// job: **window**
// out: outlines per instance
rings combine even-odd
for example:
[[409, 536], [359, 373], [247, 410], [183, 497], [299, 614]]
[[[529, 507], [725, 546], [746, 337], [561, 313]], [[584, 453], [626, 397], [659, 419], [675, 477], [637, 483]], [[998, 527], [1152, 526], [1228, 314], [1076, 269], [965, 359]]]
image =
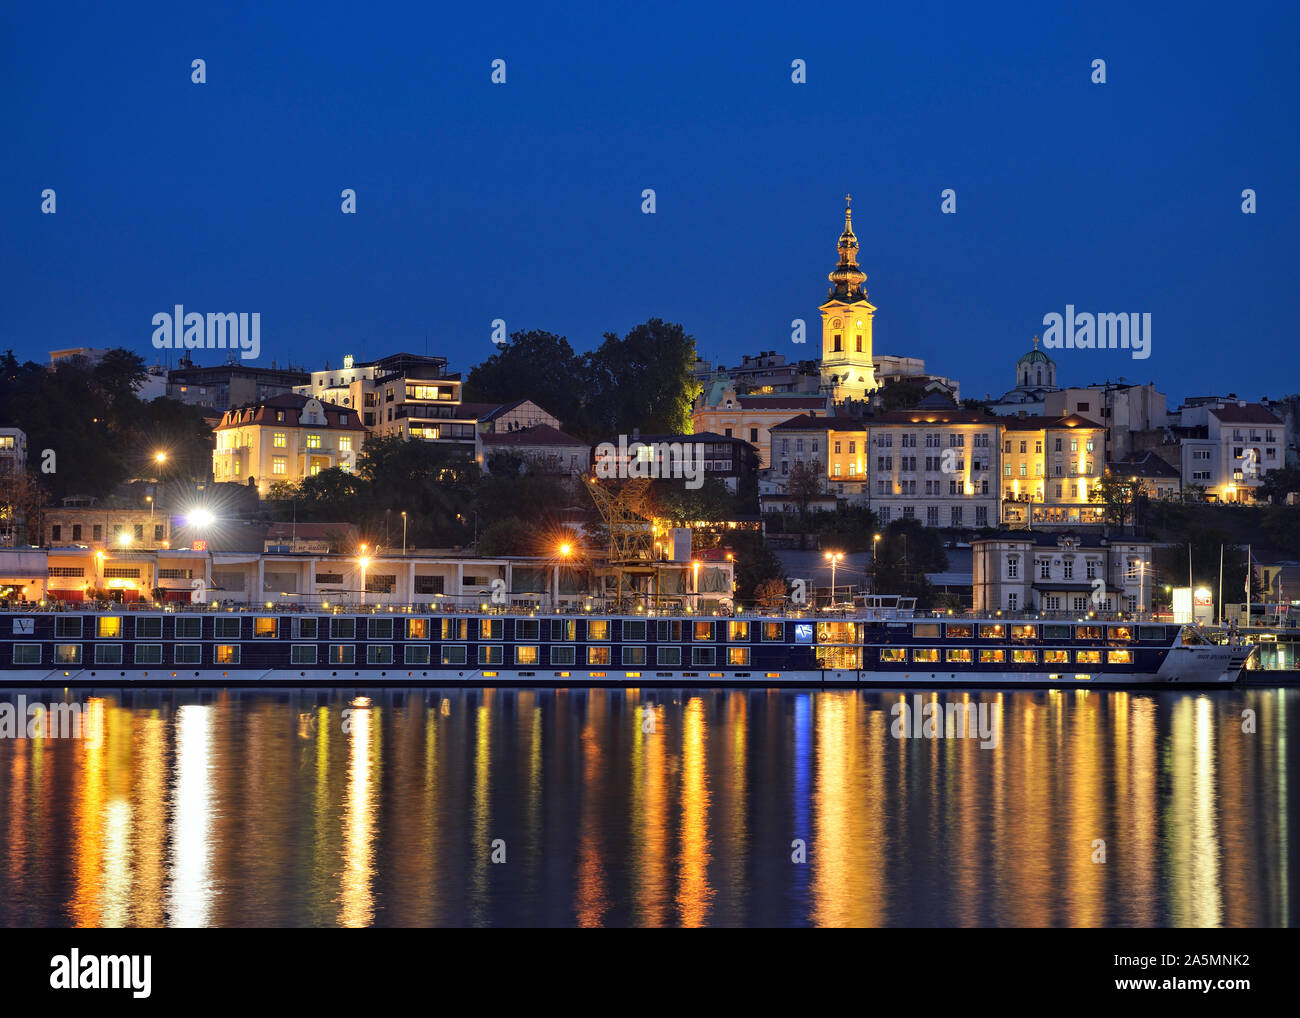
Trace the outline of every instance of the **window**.
[[97, 621], [97, 635], [100, 639], [113, 638], [120, 638], [122, 634], [122, 620], [120, 616], [100, 616]]
[[572, 641], [576, 639], [576, 622], [573, 620], [552, 620], [551, 633], [551, 639], [558, 641]]
[[767, 642], [784, 641], [784, 624], [780, 622], [765, 622], [760, 625], [762, 625], [761, 636], [762, 640]]
[[202, 647], [198, 644], [179, 644], [174, 646], [173, 659], [175, 664], [200, 664], [202, 659]]
[[980, 652], [980, 663], [984, 664], [995, 663], [1001, 664], [1005, 662], [1005, 651], [1001, 649], [982, 649]]
[[750, 662], [750, 649], [747, 647], [730, 647], [727, 651], [727, 664], [733, 666], [749, 666]]
[[607, 641], [609, 638], [609, 620], [593, 620], [587, 621], [587, 639], [593, 641]]
[[351, 665], [355, 663], [355, 647], [352, 645], [336, 644], [331, 644], [329, 650], [329, 660], [331, 664], [340, 665]]
[[56, 664], [80, 664], [82, 648], [80, 644], [56, 644], [54, 650], [54, 660]]
[[880, 652], [880, 661], [883, 663], [900, 663], [905, 661], [906, 656], [906, 652], [904, 648], [882, 648]]
[[273, 639], [277, 637], [278, 633], [278, 619], [275, 617], [255, 617], [253, 627], [253, 637], [256, 639]]
[[727, 629], [728, 633], [727, 637], [729, 641], [737, 642], [749, 640], [749, 623], [746, 621], [733, 621], [727, 623]]
[[218, 644], [214, 646], [214, 664], [240, 664], [240, 646], [233, 644]]
[[572, 646], [552, 646], [550, 650], [550, 661], [552, 665], [573, 665], [576, 661], [576, 649]]
[[300, 639], [313, 640], [318, 638], [318, 626], [319, 620], [316, 618], [297, 618], [293, 620], [293, 630], [295, 639]]
[[134, 660], [135, 664], [156, 665], [162, 664], [162, 644], [137, 644], [134, 649]]
[[24, 664], [40, 664], [42, 656], [42, 649], [40, 644], [14, 644], [12, 660], [15, 665]]
[[646, 621], [628, 620], [622, 623], [622, 635], [624, 641], [644, 641], [646, 638]]
[[429, 665], [431, 657], [431, 648], [427, 645], [407, 645], [404, 650], [405, 656], [405, 663], [409, 665]]
[[611, 661], [611, 648], [607, 646], [587, 647], [587, 664], [596, 666], [609, 665]]
[[321, 436], [318, 434], [309, 434], [307, 437], [307, 448], [312, 449], [317, 449], [321, 448]]
[[697, 666], [711, 666], [715, 664], [715, 650], [711, 647], [691, 647], [691, 664]]
[[291, 646], [291, 663], [313, 665], [317, 664], [317, 647], [312, 644], [300, 644]]
[[[391, 665], [393, 661], [393, 649], [391, 645], [385, 644], [372, 644], [367, 646], [367, 664], [374, 665]], [[499, 652], [500, 648], [489, 648]]]
[[352, 436], [340, 436], [339, 441], [339, 448], [340, 452], [352, 452]]
[[913, 662], [918, 663], [937, 663], [940, 659], [940, 652], [938, 648], [918, 648], [913, 651]]
[[370, 618], [368, 622], [367, 637], [373, 640], [391, 640], [393, 636], [393, 618]]
[[1076, 663], [1083, 664], [1099, 664], [1101, 661], [1101, 652], [1098, 650], [1080, 650], [1076, 652]]
[[352, 618], [345, 618], [337, 617], [331, 619], [330, 632], [331, 639], [342, 640], [351, 640], [356, 638], [356, 620]]
[[[273, 448], [287, 448], [287, 433], [283, 432], [275, 432], [273, 435]], [[277, 457], [275, 458], [283, 462], [284, 457]]]
[[622, 647], [622, 664], [625, 666], [642, 666], [646, 664], [646, 647], [642, 646], [628, 647]]
[[1062, 649], [1048, 649], [1043, 652], [1045, 664], [1069, 664], [1069, 651]]
[[972, 650], [968, 648], [954, 648], [948, 650], [946, 655], [948, 663], [972, 663]]
[[214, 637], [218, 639], [225, 638], [233, 638], [238, 639], [240, 636], [240, 618], [219, 617], [214, 620]]
[[101, 644], [95, 646], [95, 664], [120, 664], [122, 661], [122, 646], [119, 644]]
[[1018, 593], [1007, 593], [1007, 610], [1014, 611], [1018, 610]]
[[712, 623], [707, 621], [695, 621], [692, 627], [692, 639], [695, 641], [711, 641], [713, 637], [712, 627]]
[[272, 471], [273, 475], [283, 475], [287, 474], [287, 459], [283, 456], [273, 456], [272, 461]]
[[412, 618], [407, 621], [407, 639], [416, 639], [423, 640], [429, 638], [429, 619], [425, 618]]
[[1018, 578], [1019, 574], [1019, 560], [1018, 556], [1009, 556], [1007, 560], [1007, 576], [1010, 578]]

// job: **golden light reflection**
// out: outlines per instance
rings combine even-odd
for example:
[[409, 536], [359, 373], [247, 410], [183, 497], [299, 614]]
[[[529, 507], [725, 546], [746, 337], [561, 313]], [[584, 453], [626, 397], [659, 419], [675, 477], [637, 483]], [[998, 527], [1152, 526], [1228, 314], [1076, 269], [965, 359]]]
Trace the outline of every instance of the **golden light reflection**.
[[680, 850], [676, 901], [680, 925], [687, 927], [703, 926], [708, 918], [713, 892], [708, 880], [709, 848], [709, 820], [710, 798], [707, 769], [706, 748], [707, 721], [704, 702], [696, 695], [687, 702], [683, 716]]
[[175, 727], [175, 776], [172, 789], [172, 844], [167, 901], [168, 926], [191, 928], [209, 926], [216, 891], [211, 870], [213, 816], [216, 798], [213, 782], [212, 735], [214, 707], [207, 705], [185, 705], [177, 709]]
[[353, 700], [348, 739], [348, 766], [342, 826], [343, 842], [343, 870], [341, 876], [342, 890], [338, 922], [341, 926], [354, 928], [372, 925], [374, 919], [373, 881], [374, 875], [374, 845], [377, 807], [375, 795], [379, 771], [375, 757], [379, 744], [378, 721], [367, 697]]

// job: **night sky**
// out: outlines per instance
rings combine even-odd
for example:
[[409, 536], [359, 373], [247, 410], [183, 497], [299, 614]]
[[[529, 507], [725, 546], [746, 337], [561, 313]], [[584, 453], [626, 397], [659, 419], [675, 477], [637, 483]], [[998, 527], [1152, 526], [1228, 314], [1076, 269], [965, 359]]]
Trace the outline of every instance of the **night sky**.
[[[1126, 351], [1062, 351], [1059, 381], [1156, 380], [1171, 397], [1231, 391], [1250, 399], [1300, 390], [1296, 361], [1298, 6], [1277, 4], [1174, 4], [1140, 15], [1122, 3], [1054, 5], [672, 5], [430, 4], [192, 5], [10, 4], [0, 16], [0, 346], [37, 361], [66, 346], [127, 346], [153, 362], [151, 316], [181, 302], [188, 311], [261, 312], [262, 365], [292, 361], [312, 368], [404, 350], [444, 354], [459, 371], [491, 355], [491, 321], [563, 333], [581, 351], [654, 315], [684, 324], [707, 359], [729, 363], [762, 350], [817, 357], [822, 303], [850, 190], [879, 352], [919, 356], [974, 397], [1010, 388], [1014, 362], [1051, 311], [1151, 312], [1153, 357], [1135, 362]], [[809, 322], [810, 344], [791, 343], [791, 319]], [[340, 191], [356, 189], [358, 214], [342, 215]], [[956, 190], [957, 215], [940, 214], [942, 189]], [[42, 189], [56, 189], [57, 214], [40, 213]], [[207, 61], [207, 84], [190, 83], [193, 58]], [[1257, 191], [1258, 214], [1241, 213], [1243, 188]], [[641, 213], [642, 189], [657, 191], [657, 214]], [[493, 59], [506, 60], [506, 85], [490, 83]], [[795, 58], [807, 61], [807, 84], [790, 82]], [[1106, 84], [1091, 83], [1093, 59], [1106, 60]]]

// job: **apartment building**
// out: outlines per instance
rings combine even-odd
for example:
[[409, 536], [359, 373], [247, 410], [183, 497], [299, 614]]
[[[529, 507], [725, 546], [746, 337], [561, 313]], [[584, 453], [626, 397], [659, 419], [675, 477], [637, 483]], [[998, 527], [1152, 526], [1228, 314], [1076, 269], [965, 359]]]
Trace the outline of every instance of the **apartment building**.
[[997, 478], [998, 439], [1003, 421], [976, 410], [953, 409], [922, 409], [884, 412], [869, 420], [870, 452], [868, 463], [870, 501], [883, 525], [899, 518], [917, 518], [932, 527], [984, 527], [997, 525], [999, 496]]
[[705, 389], [697, 399], [693, 414], [694, 432], [710, 432], [745, 441], [757, 451], [759, 470], [772, 467], [771, 429], [794, 416], [805, 413], [827, 414], [831, 405], [828, 395], [821, 394], [775, 394], [739, 395], [733, 385], [724, 378]]
[[366, 434], [355, 411], [308, 396], [284, 393], [258, 404], [226, 411], [214, 431], [213, 474], [217, 483], [255, 484], [260, 497], [266, 497], [275, 481], [296, 482], [334, 467], [353, 472]]
[[1123, 461], [1135, 457], [1135, 435], [1166, 427], [1168, 413], [1166, 396], [1157, 390], [1153, 383], [1139, 384], [1109, 381], [1082, 387], [1066, 388], [1044, 394], [1044, 415], [1049, 416], [1064, 416], [1075, 414], [1097, 421], [1106, 427], [1106, 457], [1108, 461]]
[[975, 612], [1035, 612], [1084, 617], [1090, 612], [1103, 613], [1150, 611], [1152, 587], [1151, 546], [1148, 542], [1129, 540], [1112, 541], [1093, 535], [1014, 530], [972, 540], [972, 589]]
[[770, 429], [773, 462], [768, 474], [775, 487], [783, 491], [796, 464], [817, 465], [825, 479], [825, 492], [853, 502], [861, 502], [867, 498], [868, 433], [866, 424], [858, 417], [810, 413], [790, 418]]
[[0, 428], [0, 475], [20, 475], [26, 470], [27, 450], [27, 438], [23, 430], [12, 427]]
[[1268, 471], [1285, 467], [1288, 438], [1287, 427], [1279, 418], [1259, 404], [1238, 401], [1209, 403], [1181, 408], [1182, 486], [1203, 488], [1209, 501], [1247, 503], [1254, 501], [1254, 493]]
[[1105, 507], [1089, 500], [1093, 487], [1102, 475], [1105, 462], [1105, 426], [1078, 414], [1059, 417], [1022, 415], [1003, 418], [1001, 466], [1002, 523], [1009, 526], [1040, 525], [1101, 525], [1104, 521]]

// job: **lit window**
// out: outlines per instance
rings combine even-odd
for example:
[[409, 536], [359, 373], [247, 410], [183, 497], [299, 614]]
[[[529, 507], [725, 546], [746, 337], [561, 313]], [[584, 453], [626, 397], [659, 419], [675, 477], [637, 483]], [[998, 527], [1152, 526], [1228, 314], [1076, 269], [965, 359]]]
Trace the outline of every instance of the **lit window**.
[[283, 448], [287, 447], [287, 434], [284, 432], [275, 432], [273, 436], [273, 446], [276, 448]]
[[321, 436], [318, 434], [309, 434], [307, 438], [307, 447], [313, 449], [321, 448]]

